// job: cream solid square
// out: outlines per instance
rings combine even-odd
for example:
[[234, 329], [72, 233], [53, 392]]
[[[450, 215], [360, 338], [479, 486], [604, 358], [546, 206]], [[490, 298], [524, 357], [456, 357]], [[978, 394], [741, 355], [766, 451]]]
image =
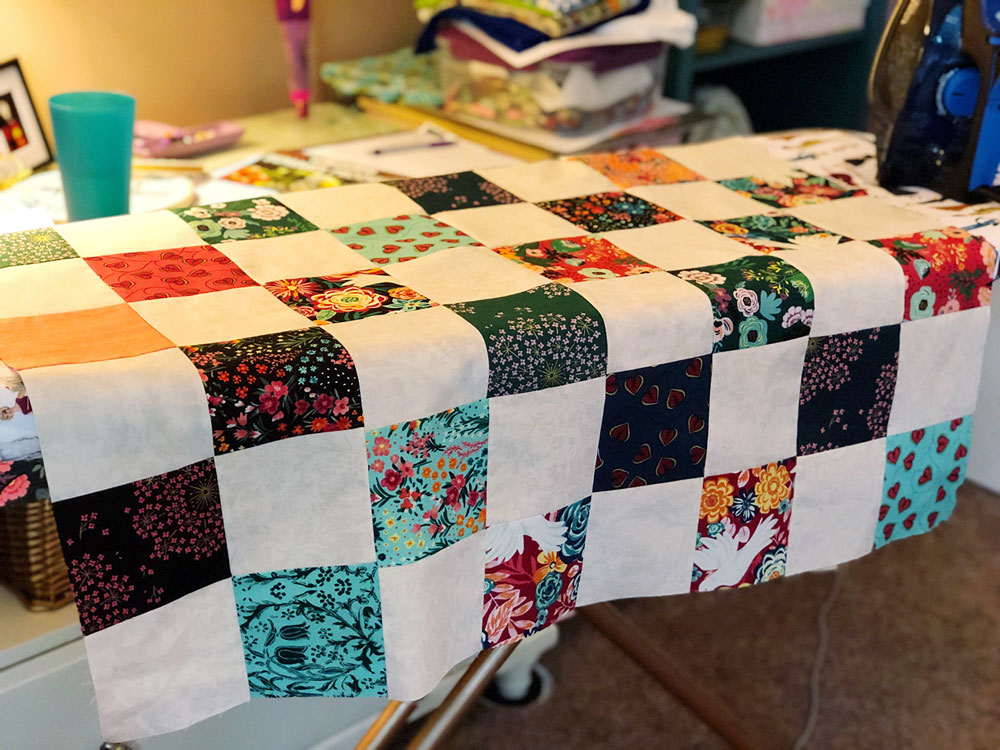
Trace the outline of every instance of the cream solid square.
[[714, 354], [705, 476], [735, 472], [795, 456], [797, 452], [797, 426], [801, 377], [807, 343], [807, 337], [794, 340]]
[[213, 456], [212, 431], [204, 389], [198, 371], [180, 350], [169, 349], [135, 357], [83, 364], [42, 367], [21, 372], [31, 397], [41, 446], [45, 457], [46, 476], [53, 502], [163, 474]]
[[59, 225], [56, 230], [81, 257], [88, 257], [111, 254], [199, 246], [207, 243], [181, 218], [168, 209], [150, 212], [87, 220]]
[[948, 218], [929, 216], [909, 209], [891, 205], [872, 196], [857, 196], [787, 209], [782, 212], [804, 220], [836, 234], [858, 240], [872, 240], [906, 235], [925, 230], [948, 226]]
[[477, 330], [447, 307], [433, 307], [411, 312], [373, 317], [331, 325], [325, 329], [345, 346], [355, 362], [360, 383], [366, 428], [371, 429], [432, 415], [453, 407], [486, 397], [489, 368], [485, 343]]
[[655, 596], [690, 592], [703, 479], [693, 479], [595, 493], [592, 497], [585, 542], [577, 607], [615, 599], [644, 596]]
[[591, 495], [605, 395], [605, 378], [600, 378], [542, 390], [491, 398], [488, 455], [488, 499], [486, 508], [488, 526], [551, 512]]
[[534, 202], [553, 200], [607, 192], [618, 192], [622, 189], [597, 171], [580, 162], [565, 160], [559, 160], [475, 170], [482, 176], [525, 201]]
[[0, 317], [15, 317], [69, 312], [123, 304], [121, 299], [80, 257], [43, 263], [8, 267], [0, 270]]
[[777, 250], [772, 254], [783, 259], [803, 272], [812, 284], [815, 295], [815, 308], [811, 336], [821, 336], [901, 323], [903, 316], [906, 280], [900, 264], [887, 253], [865, 242], [854, 241], [838, 245], [834, 248], [804, 246], [794, 250]]
[[424, 210], [415, 202], [398, 190], [384, 183], [366, 183], [318, 190], [286, 193], [280, 196], [280, 201], [289, 208], [322, 229], [331, 229], [356, 223], [391, 217], [403, 214], [425, 214]]
[[315, 325], [312, 321], [296, 312], [261, 287], [246, 287], [207, 294], [151, 300], [131, 303], [131, 307], [151, 325], [176, 344], [182, 346], [227, 341], [282, 331], [300, 329]]
[[797, 461], [788, 540], [786, 575], [830, 567], [864, 555], [872, 549], [879, 510], [882, 500], [883, 478], [886, 459], [886, 440], [883, 438], [850, 446], [799, 457]]
[[258, 283], [290, 278], [298, 278], [350, 272], [365, 268], [373, 268], [374, 264], [336, 239], [327, 232], [319, 230], [266, 238], [223, 243], [216, 246]]
[[709, 354], [713, 345], [713, 316], [710, 300], [700, 288], [664, 271], [633, 276], [584, 282], [573, 285], [573, 290], [579, 293], [597, 308], [606, 325], [608, 345], [608, 372], [619, 372]]
[[690, 220], [683, 219], [672, 222], [634, 229], [613, 230], [599, 235], [632, 255], [666, 270], [679, 270], [726, 262], [749, 255], [759, 255], [758, 251]]
[[715, 182], [707, 181], [637, 187], [629, 188], [629, 192], [686, 218], [696, 220], [716, 220], [740, 217], [762, 213], [771, 209], [765, 204], [743, 196]]
[[889, 435], [906, 432], [971, 414], [975, 409], [985, 343], [989, 325], [990, 307], [979, 307], [915, 321], [905, 321], [901, 326], [897, 382], [888, 429]]
[[455, 664], [479, 652], [484, 605], [485, 557], [485, 533], [479, 532], [413, 563], [379, 569], [383, 629], [389, 699], [416, 700], [426, 695]]
[[666, 147], [658, 149], [661, 153], [710, 180], [731, 179], [752, 176], [772, 180], [779, 180], [797, 171], [797, 167], [790, 162], [773, 156], [759, 144], [742, 137], [733, 137], [695, 144]]
[[218, 456], [216, 462], [229, 557], [233, 575], [291, 568], [368, 563], [375, 561], [374, 540], [364, 430], [352, 430], [297, 436]]
[[440, 212], [433, 216], [465, 232], [489, 248], [513, 245], [542, 240], [583, 236], [586, 231], [552, 213], [530, 203], [516, 203]]
[[390, 270], [392, 276], [405, 285], [442, 304], [473, 301], [523, 292], [548, 282], [543, 276], [484, 247], [456, 247], [442, 250], [421, 258], [393, 265]]
[[97, 699], [102, 735], [117, 741], [131, 740], [176, 731], [250, 700], [242, 643], [231, 581], [227, 578], [161, 607], [85, 637], [84, 641]]

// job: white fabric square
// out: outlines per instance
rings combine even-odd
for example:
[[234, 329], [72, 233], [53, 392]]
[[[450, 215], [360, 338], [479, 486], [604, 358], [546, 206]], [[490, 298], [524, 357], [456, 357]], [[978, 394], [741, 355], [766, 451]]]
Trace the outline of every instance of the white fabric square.
[[784, 213], [789, 214], [836, 234], [859, 240], [884, 239], [947, 226], [947, 218], [930, 216], [905, 208], [894, 206], [872, 196], [854, 196], [785, 210]]
[[318, 230], [274, 237], [223, 243], [217, 247], [228, 256], [252, 278], [259, 283], [282, 279], [307, 277], [349, 272], [375, 266], [371, 262], [336, 239], [326, 231]]
[[233, 575], [292, 568], [366, 563], [375, 561], [374, 541], [364, 431], [355, 429], [293, 437], [218, 456], [215, 460], [217, 469], [230, 563]]
[[752, 176], [770, 180], [779, 180], [797, 171], [796, 167], [790, 162], [773, 156], [760, 145], [741, 137], [733, 137], [695, 144], [667, 147], [658, 149], [661, 153], [685, 166], [709, 180], [731, 179]]
[[886, 252], [864, 242], [854, 241], [838, 245], [834, 248], [803, 246], [794, 250], [778, 250], [773, 253], [802, 271], [812, 284], [815, 296], [815, 308], [811, 336], [821, 336], [901, 323], [903, 316], [906, 279], [898, 262]]
[[686, 480], [595, 493], [592, 497], [583, 556], [583, 565], [577, 602], [579, 606], [620, 598], [674, 594], [690, 592], [692, 570], [703, 481], [700, 477]]
[[430, 255], [402, 263], [393, 264], [391, 274], [402, 283], [435, 301], [444, 304], [473, 301], [519, 293], [548, 282], [544, 277], [518, 263], [509, 260], [484, 247], [455, 247], [438, 251]]
[[974, 413], [979, 385], [984, 347], [989, 325], [989, 307], [980, 307], [914, 321], [905, 321], [900, 328], [900, 346], [897, 382], [888, 429], [889, 435], [910, 431]]
[[488, 479], [487, 524], [492, 525], [547, 513], [583, 499], [591, 494], [605, 395], [605, 378], [599, 378], [550, 389], [491, 398], [488, 452]]
[[737, 472], [794, 456], [797, 452], [797, 427], [800, 384], [807, 342], [806, 336], [794, 340], [714, 354], [709, 415], [709, 428], [705, 475]]
[[584, 282], [573, 285], [573, 289], [594, 304], [606, 324], [608, 347], [607, 372], [619, 372], [707, 354], [713, 350], [713, 318], [710, 300], [701, 289], [670, 274], [657, 272], [635, 276]]
[[161, 210], [151, 212], [87, 220], [59, 225], [56, 230], [81, 257], [88, 257], [120, 253], [169, 249], [206, 245], [205, 241], [182, 219], [171, 211]]
[[799, 457], [797, 461], [788, 540], [786, 575], [829, 567], [867, 554], [873, 547], [877, 518], [882, 499], [883, 478], [886, 459], [886, 440], [881, 439]]
[[62, 260], [28, 265], [14, 266], [0, 269], [0, 317], [15, 317], [61, 313], [123, 304], [122, 299], [80, 258]]
[[365, 427], [371, 429], [435, 414], [455, 406], [486, 398], [489, 367], [485, 343], [477, 330], [446, 307], [433, 307], [412, 312], [378, 316], [331, 325], [325, 329], [345, 346], [356, 364], [361, 389]]
[[438, 219], [465, 232], [488, 247], [492, 248], [549, 239], [575, 237], [587, 234], [584, 230], [550, 212], [529, 203], [516, 203], [441, 212], [433, 215]]
[[260, 286], [241, 288], [186, 297], [177, 297], [143, 301], [131, 303], [131, 307], [151, 325], [177, 345], [183, 346], [232, 340], [282, 331], [300, 329], [315, 325], [312, 321], [296, 312]]
[[390, 217], [402, 214], [422, 214], [426, 213], [418, 204], [398, 190], [384, 183], [366, 183], [318, 190], [286, 193], [281, 195], [280, 201], [289, 208], [322, 229], [330, 229], [361, 222]]
[[480, 175], [524, 200], [530, 202], [554, 200], [606, 192], [620, 192], [621, 188], [603, 175], [580, 162], [567, 160], [560, 160], [476, 170]]
[[709, 181], [636, 187], [629, 188], [628, 192], [669, 210], [686, 218], [697, 220], [714, 220], [734, 218], [758, 214], [771, 210], [769, 206], [741, 195], [715, 182]]
[[479, 532], [413, 563], [379, 569], [379, 573], [388, 692], [389, 698], [397, 700], [414, 700], [424, 697], [456, 663], [479, 652], [484, 604], [485, 556], [485, 533]]
[[135, 357], [82, 364], [34, 368], [21, 372], [31, 397], [52, 500], [58, 501], [166, 473], [213, 456], [212, 431], [204, 389], [198, 371], [180, 350], [169, 349]]
[[84, 640], [100, 712], [102, 736], [119, 742], [178, 730], [250, 700], [243, 650], [231, 581], [227, 578], [161, 607], [88, 636]]
[[616, 230], [599, 235], [632, 255], [666, 270], [680, 270], [725, 262], [749, 255], [759, 255], [758, 251], [752, 248], [692, 221], [685, 219], [641, 228]]

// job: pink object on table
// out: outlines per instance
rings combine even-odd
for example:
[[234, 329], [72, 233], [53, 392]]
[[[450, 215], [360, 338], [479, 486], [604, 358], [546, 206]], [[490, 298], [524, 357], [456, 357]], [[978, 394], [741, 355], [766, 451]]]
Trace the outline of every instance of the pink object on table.
[[218, 121], [196, 126], [178, 127], [160, 122], [139, 120], [134, 123], [133, 155], [150, 158], [178, 158], [189, 157], [228, 147], [236, 143], [245, 131], [242, 127], [231, 121]]

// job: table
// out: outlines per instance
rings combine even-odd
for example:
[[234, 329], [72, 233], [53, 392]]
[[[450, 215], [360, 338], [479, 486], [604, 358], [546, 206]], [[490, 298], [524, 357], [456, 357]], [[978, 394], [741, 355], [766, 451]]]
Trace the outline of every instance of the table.
[[[958, 207], [918, 191], [896, 196], [865, 183], [871, 144], [839, 133], [796, 133], [524, 165], [386, 184], [372, 184], [86, 222], [0, 240], [0, 356], [24, 380], [77, 601], [105, 736], [123, 741], [178, 729], [256, 697], [303, 696], [420, 698], [454, 664], [484, 648], [509, 643], [564, 617], [577, 607], [611, 599], [741, 587], [842, 562], [945, 521], [963, 479], [989, 310], [998, 206]], [[27, 467], [7, 461], [13, 481]]]

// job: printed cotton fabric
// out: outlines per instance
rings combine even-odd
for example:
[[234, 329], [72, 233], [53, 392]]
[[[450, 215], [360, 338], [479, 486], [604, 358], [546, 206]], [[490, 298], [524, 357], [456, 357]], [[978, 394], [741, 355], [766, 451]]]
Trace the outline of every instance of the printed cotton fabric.
[[[0, 237], [0, 358], [4, 363], [0, 401], [0, 506], [50, 496], [80, 615], [105, 738], [120, 742], [180, 729], [245, 701], [302, 696], [421, 698], [453, 665], [483, 649], [522, 639], [594, 601], [759, 585], [792, 572], [827, 566], [941, 524], [951, 513], [965, 472], [1000, 229], [1000, 204], [946, 210], [880, 191], [854, 162], [871, 148], [839, 135], [784, 135], [588, 156], [550, 168], [533, 165], [307, 192], [140, 215]], [[140, 673], [164, 690], [144, 696], [120, 676]], [[757, 201], [758, 212], [733, 217], [731, 207], [749, 199]], [[181, 671], [204, 688], [171, 687]]]

